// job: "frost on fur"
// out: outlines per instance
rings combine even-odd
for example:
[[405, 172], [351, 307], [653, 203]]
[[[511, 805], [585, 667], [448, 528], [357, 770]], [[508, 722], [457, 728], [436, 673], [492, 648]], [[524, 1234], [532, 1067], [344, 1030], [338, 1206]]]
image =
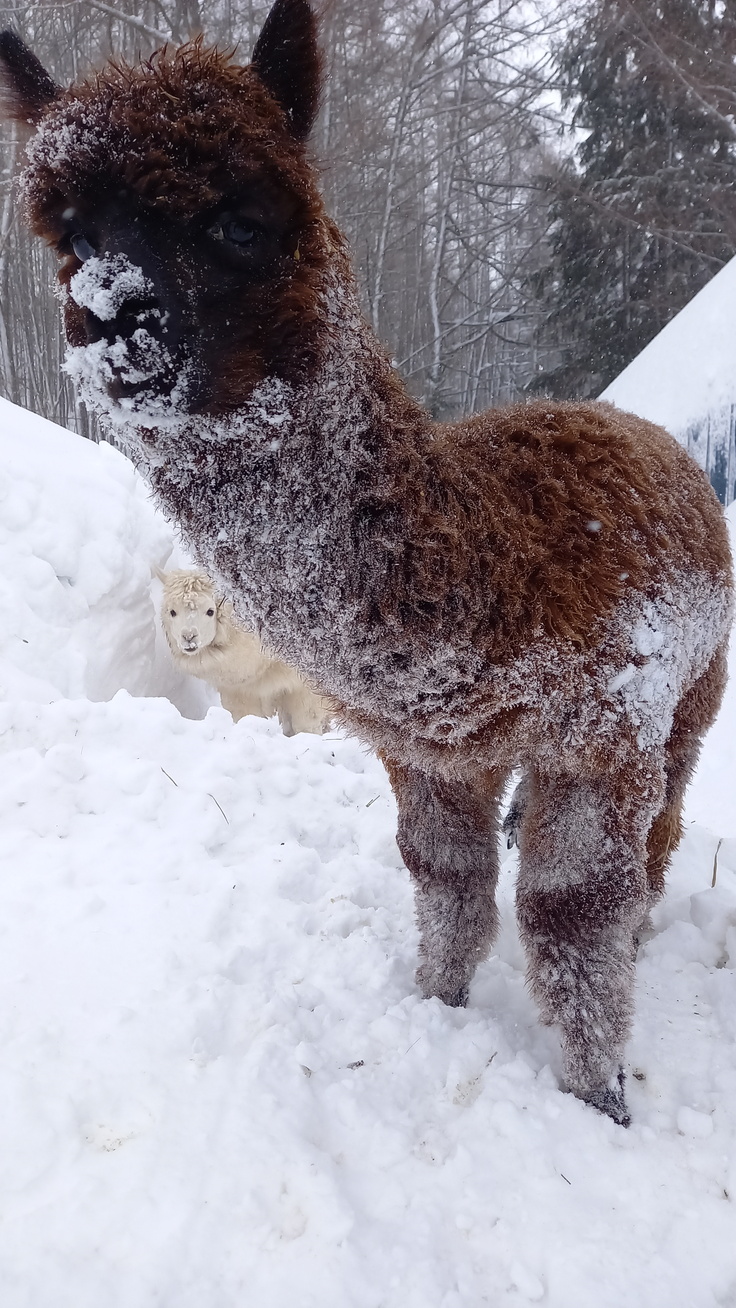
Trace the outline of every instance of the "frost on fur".
[[[88, 258], [70, 280], [67, 295], [73, 306], [89, 312], [89, 321], [97, 325], [86, 345], [69, 345], [63, 366], [87, 404], [103, 413], [112, 425], [129, 423], [133, 417], [141, 424], [161, 423], [180, 413], [185, 404], [191, 373], [191, 362], [186, 357], [178, 359], [165, 340], [166, 326], [163, 311], [153, 302], [154, 285], [144, 272], [123, 254]], [[163, 336], [154, 334], [154, 327], [163, 330]]]
[[[129, 301], [144, 298], [152, 293], [153, 285], [140, 268], [136, 267], [124, 254], [116, 254], [105, 258], [93, 257], [86, 260], [80, 269], [72, 276], [69, 287], [69, 294], [78, 306], [89, 309], [91, 313], [104, 322], [114, 319]], [[141, 317], [153, 315], [160, 316], [160, 311], [156, 309], [143, 310]]]
[[217, 594], [207, 574], [196, 570], [174, 570], [160, 575], [163, 586], [161, 613], [162, 624], [172, 656], [182, 671], [206, 681], [218, 691], [223, 705], [237, 721], [248, 715], [267, 717], [277, 714], [285, 736], [305, 731], [320, 735], [329, 725], [330, 710], [326, 702], [313, 692], [293, 669], [266, 653], [257, 637], [236, 624], [231, 603]]
[[[540, 401], [479, 414], [454, 424], [436, 424], [409, 394], [362, 315], [344, 240], [326, 212], [303, 140], [319, 97], [316, 27], [307, 0], [280, 0], [247, 68], [198, 41], [131, 67], [114, 63], [53, 99], [30, 146], [23, 189], [32, 227], [59, 251], [72, 368], [88, 400], [121, 426], [128, 448], [200, 565], [272, 652], [342, 705], [341, 720], [384, 758], [398, 799], [400, 848], [416, 885], [422, 993], [460, 1004], [494, 935], [499, 800], [510, 772], [522, 770], [525, 790], [515, 827], [520, 849], [518, 912], [532, 986], [546, 1019], [560, 1026], [568, 1087], [620, 1122], [627, 1118], [619, 1075], [631, 1009], [633, 941], [639, 922], [658, 893], [679, 833], [683, 793], [721, 697], [732, 605], [731, 563], [721, 510], [701, 471], [663, 430], [605, 404]], [[88, 274], [68, 251], [74, 234], [107, 253]]]

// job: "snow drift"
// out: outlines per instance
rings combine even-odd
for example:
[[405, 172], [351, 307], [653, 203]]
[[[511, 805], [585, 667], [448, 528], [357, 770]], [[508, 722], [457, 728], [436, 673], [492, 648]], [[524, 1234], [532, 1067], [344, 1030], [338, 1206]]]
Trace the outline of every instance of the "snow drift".
[[176, 547], [173, 531], [149, 501], [145, 487], [127, 459], [107, 443], [96, 445], [0, 398], [0, 699], [20, 698], [50, 702], [61, 697], [106, 700], [122, 688], [135, 695], [168, 694], [193, 716], [204, 712], [212, 699], [174, 669], [158, 633], [151, 587], [152, 567], [164, 564]]

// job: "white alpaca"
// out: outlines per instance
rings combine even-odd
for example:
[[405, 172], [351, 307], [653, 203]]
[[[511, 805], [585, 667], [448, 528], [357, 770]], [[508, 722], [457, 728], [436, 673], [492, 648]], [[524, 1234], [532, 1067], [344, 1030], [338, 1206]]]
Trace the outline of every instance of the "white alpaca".
[[164, 586], [161, 610], [162, 623], [173, 658], [182, 670], [206, 681], [219, 692], [222, 704], [232, 715], [235, 721], [246, 715], [269, 717], [277, 712], [284, 735], [290, 736], [298, 732], [322, 733], [329, 724], [330, 712], [327, 703], [309, 688], [293, 668], [265, 653], [257, 636], [237, 625], [231, 604], [217, 594], [212, 582], [205, 572], [194, 570], [174, 570], [157, 573]]

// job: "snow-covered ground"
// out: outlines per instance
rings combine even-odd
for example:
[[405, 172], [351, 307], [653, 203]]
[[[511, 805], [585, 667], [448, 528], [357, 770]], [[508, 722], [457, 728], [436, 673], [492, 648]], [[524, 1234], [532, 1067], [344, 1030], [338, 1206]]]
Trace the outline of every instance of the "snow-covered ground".
[[274, 723], [231, 718], [175, 677], [156, 642], [150, 572], [172, 549], [171, 531], [152, 510], [122, 455], [87, 444], [3, 403], [0, 407], [0, 824], [0, 1306], [12, 1308], [517, 1308], [733, 1308], [736, 1303], [736, 693], [731, 690], [690, 793], [687, 834], [639, 964], [637, 1017], [629, 1051], [631, 1129], [625, 1131], [558, 1089], [559, 1055], [555, 1033], [541, 1027], [528, 994], [513, 913], [513, 856], [505, 857], [501, 890], [502, 928], [495, 954], [479, 970], [466, 1011], [419, 999], [413, 981], [416, 941], [409, 884], [394, 843], [395, 811], [383, 769], [356, 742], [336, 736], [283, 738]]

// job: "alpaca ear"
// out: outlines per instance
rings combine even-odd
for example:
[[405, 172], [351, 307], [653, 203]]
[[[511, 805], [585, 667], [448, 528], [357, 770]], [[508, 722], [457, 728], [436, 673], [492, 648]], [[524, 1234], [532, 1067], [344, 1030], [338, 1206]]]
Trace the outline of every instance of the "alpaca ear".
[[267, 17], [253, 52], [252, 63], [263, 84], [287, 115], [292, 135], [298, 140], [305, 140], [309, 134], [318, 110], [320, 91], [320, 56], [317, 41], [317, 25], [314, 13], [307, 0], [276, 0]]
[[35, 124], [39, 122], [48, 106], [60, 93], [61, 89], [53, 80], [36, 57], [15, 33], [7, 30], [0, 33], [0, 116], [20, 122]]

